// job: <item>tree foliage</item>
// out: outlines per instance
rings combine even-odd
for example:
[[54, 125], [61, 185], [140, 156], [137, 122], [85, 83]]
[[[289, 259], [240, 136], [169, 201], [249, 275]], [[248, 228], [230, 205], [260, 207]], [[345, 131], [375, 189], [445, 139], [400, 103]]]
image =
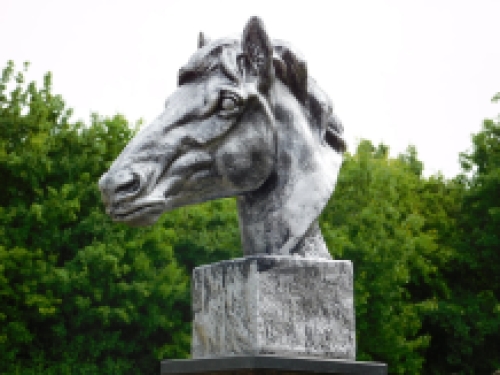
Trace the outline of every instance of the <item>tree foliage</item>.
[[421, 332], [421, 318], [424, 312], [434, 308], [433, 293], [423, 293], [414, 296], [411, 292], [415, 289], [431, 289], [437, 272], [435, 263], [443, 261], [434, 233], [426, 228], [419, 198], [421, 186], [419, 178], [420, 172], [416, 173], [415, 166], [417, 162], [414, 149], [410, 147], [408, 155], [403, 155], [398, 159], [389, 159], [387, 145], [375, 147], [368, 141], [361, 141], [354, 155], [346, 154], [335, 192], [330, 204], [322, 216], [322, 225], [329, 248], [335, 258], [349, 259], [353, 261], [355, 272], [355, 292], [358, 356], [359, 360], [375, 360], [389, 362], [391, 374], [409, 374], [420, 373], [424, 359], [424, 352], [430, 340], [429, 335]]
[[[67, 109], [61, 97], [51, 93], [51, 74], [46, 74], [41, 89], [33, 82], [25, 85], [23, 72], [17, 72], [10, 62], [3, 71], [0, 89], [0, 174], [5, 181], [0, 186], [0, 292], [1, 299], [0, 324], [0, 373], [104, 373], [158, 373], [158, 367], [151, 365], [162, 358], [186, 356], [189, 344], [189, 280], [184, 268], [176, 261], [172, 245], [177, 236], [171, 227], [159, 225], [148, 229], [135, 230], [111, 223], [102, 210], [96, 182], [134, 133], [124, 117], [102, 118], [94, 114], [89, 125], [69, 122], [71, 111]], [[10, 93], [6, 90], [14, 77], [15, 86]]]
[[456, 232], [453, 238], [449, 237], [446, 241], [455, 249], [453, 260], [445, 271], [446, 280], [450, 289], [448, 297], [441, 302], [439, 313], [433, 320], [435, 330], [434, 334], [441, 342], [441, 347], [436, 347], [432, 355], [435, 360], [433, 368], [429, 373], [441, 374], [447, 369], [451, 369], [461, 374], [487, 374], [500, 367], [500, 176], [500, 117], [496, 119], [486, 119], [480, 132], [472, 136], [472, 151], [461, 153], [462, 168], [468, 173], [457, 177], [456, 181], [464, 186], [460, 201], [459, 215], [456, 219]]
[[[60, 96], [52, 94], [51, 74], [45, 75], [41, 87], [24, 81], [24, 74], [9, 61], [0, 79], [0, 209], [0, 374], [158, 374], [160, 358], [185, 358], [189, 352], [191, 311], [189, 275], [195, 266], [242, 256], [234, 199], [226, 199], [179, 209], [164, 215], [155, 226], [138, 229], [110, 222], [102, 207], [96, 182], [137, 130], [123, 116], [103, 117], [93, 114], [88, 124], [71, 121], [71, 113]], [[355, 272], [355, 295], [358, 359], [388, 362], [390, 374], [488, 374], [500, 367], [500, 193], [500, 119], [485, 120], [482, 131], [472, 137], [472, 151], [460, 155], [465, 173], [447, 181], [442, 175], [426, 177], [414, 146], [392, 159], [387, 145], [362, 141], [355, 152], [346, 154], [334, 196], [319, 220], [333, 258], [353, 260]]]

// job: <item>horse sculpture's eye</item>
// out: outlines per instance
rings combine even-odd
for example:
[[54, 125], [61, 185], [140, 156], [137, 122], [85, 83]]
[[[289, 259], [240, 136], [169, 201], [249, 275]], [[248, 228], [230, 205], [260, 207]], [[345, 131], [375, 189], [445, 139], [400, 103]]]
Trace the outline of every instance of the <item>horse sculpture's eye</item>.
[[226, 97], [222, 99], [221, 105], [221, 109], [226, 110], [233, 110], [237, 105], [237, 104], [234, 98]]
[[230, 92], [222, 92], [219, 103], [219, 114], [226, 117], [238, 114], [241, 109], [241, 105], [242, 101], [237, 95]]

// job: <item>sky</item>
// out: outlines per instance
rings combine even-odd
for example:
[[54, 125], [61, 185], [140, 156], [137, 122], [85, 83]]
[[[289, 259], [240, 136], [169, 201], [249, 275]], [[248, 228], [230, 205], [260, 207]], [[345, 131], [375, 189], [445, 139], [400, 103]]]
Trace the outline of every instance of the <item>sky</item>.
[[440, 172], [450, 179], [460, 172], [458, 154], [471, 148], [471, 134], [480, 131], [483, 119], [495, 117], [500, 113], [500, 104], [492, 104], [491, 99], [500, 89], [500, 0], [385, 0], [303, 1], [255, 0], [244, 2], [233, 1], [115, 0], [100, 1], [94, 0], [0, 0], [0, 67], [12, 59], [19, 68], [25, 60], [31, 63], [27, 77], [40, 82], [45, 72], [52, 71], [54, 92], [61, 95], [74, 112], [74, 119], [88, 120], [91, 111], [107, 117], [121, 112], [131, 123], [142, 118], [146, 125], [161, 113], [166, 99], [176, 88], [178, 70], [196, 50], [198, 33], [202, 31], [212, 39], [240, 34], [249, 18], [255, 15], [262, 19], [271, 38], [286, 40], [295, 46], [307, 61], [309, 73], [332, 100], [335, 112], [343, 123], [349, 151], [354, 152], [359, 139], [369, 139], [375, 144], [382, 142], [391, 148], [391, 157], [405, 151], [408, 145], [415, 145], [426, 176]]

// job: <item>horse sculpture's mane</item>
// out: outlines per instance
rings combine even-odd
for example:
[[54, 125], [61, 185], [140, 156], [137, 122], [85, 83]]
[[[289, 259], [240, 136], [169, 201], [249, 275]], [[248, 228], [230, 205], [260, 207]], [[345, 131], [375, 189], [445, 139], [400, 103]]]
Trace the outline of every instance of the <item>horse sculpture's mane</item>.
[[[343, 127], [339, 119], [333, 112], [333, 107], [329, 98], [320, 88], [312, 77], [308, 75], [306, 63], [299, 52], [286, 42], [279, 40], [273, 40], [273, 66], [277, 78], [286, 85], [301, 105], [309, 121], [310, 126], [316, 129], [315, 133], [321, 142], [325, 142], [336, 151], [343, 153], [346, 149], [346, 144], [343, 135]], [[238, 60], [243, 54], [240, 40], [225, 38], [209, 42], [200, 34], [200, 48], [192, 57], [188, 64], [180, 69], [178, 83], [182, 85], [214, 69], [221, 69], [227, 74], [239, 80], [244, 79]]]

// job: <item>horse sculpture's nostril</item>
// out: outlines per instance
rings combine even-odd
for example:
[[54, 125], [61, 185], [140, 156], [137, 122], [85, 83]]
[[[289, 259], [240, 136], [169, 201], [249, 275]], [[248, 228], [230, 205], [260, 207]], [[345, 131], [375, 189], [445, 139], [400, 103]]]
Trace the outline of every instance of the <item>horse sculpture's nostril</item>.
[[115, 194], [120, 195], [128, 195], [133, 194], [139, 191], [141, 184], [140, 178], [136, 173], [132, 173], [130, 177], [132, 178], [128, 181], [123, 182], [118, 186], [117, 186], [115, 190]]

